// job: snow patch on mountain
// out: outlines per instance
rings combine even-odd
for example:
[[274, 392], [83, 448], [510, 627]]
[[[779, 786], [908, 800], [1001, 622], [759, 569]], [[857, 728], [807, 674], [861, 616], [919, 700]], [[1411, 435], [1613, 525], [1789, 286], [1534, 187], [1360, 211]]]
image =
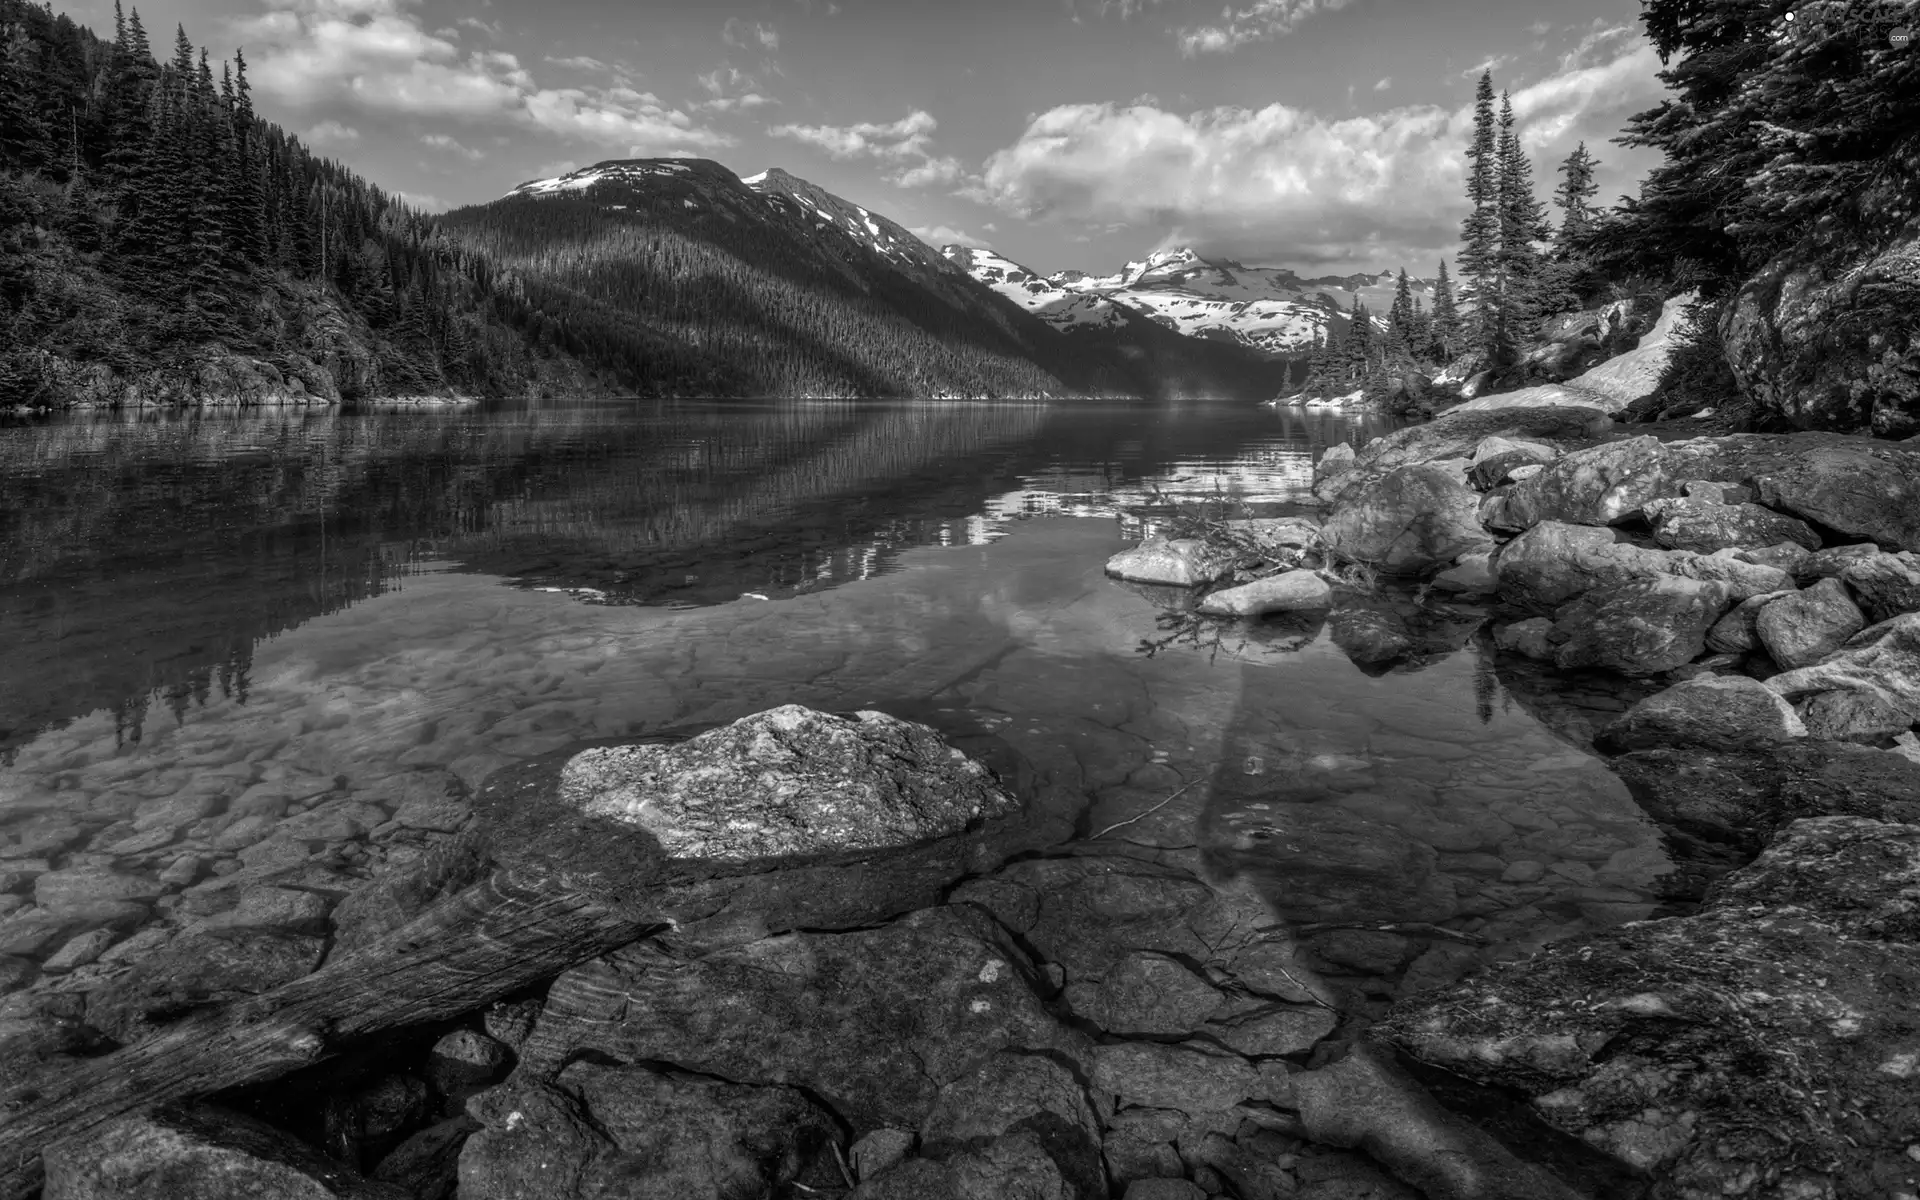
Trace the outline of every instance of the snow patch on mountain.
[[555, 177], [521, 183], [506, 195], [548, 195], [561, 192], [582, 191], [601, 181], [636, 181], [651, 176], [686, 175], [690, 169], [686, 164], [659, 160], [631, 160], [622, 162], [605, 162]]
[[1071, 292], [1015, 262], [989, 250], [947, 244], [941, 251], [946, 258], [988, 287], [1049, 324], [1062, 329], [1076, 327], [1110, 328], [1124, 324], [1126, 318], [1115, 303], [1100, 295]]

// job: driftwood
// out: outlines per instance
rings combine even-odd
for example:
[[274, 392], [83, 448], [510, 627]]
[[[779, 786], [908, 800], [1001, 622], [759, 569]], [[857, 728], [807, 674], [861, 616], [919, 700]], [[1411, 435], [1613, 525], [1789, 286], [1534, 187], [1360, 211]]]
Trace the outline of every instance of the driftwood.
[[440, 903], [409, 925], [321, 970], [273, 991], [192, 1014], [144, 1041], [96, 1058], [55, 1060], [0, 1090], [0, 1198], [20, 1200], [41, 1186], [41, 1151], [54, 1141], [85, 1133], [114, 1118], [159, 1104], [273, 1078], [326, 1057], [353, 1039], [381, 1030], [458, 1015], [645, 935], [650, 927], [579, 893], [552, 894], [501, 870], [482, 883]]
[[[42, 1150], [128, 1113], [282, 1075], [339, 1052], [355, 1040], [387, 1029], [454, 1017], [651, 934], [682, 952], [752, 940], [785, 930], [854, 928], [938, 903], [949, 885], [1070, 832], [1063, 822], [1009, 817], [969, 833], [905, 848], [728, 864], [667, 858], [657, 840], [636, 827], [581, 815], [558, 800], [555, 779], [573, 747], [500, 771], [474, 797], [480, 832], [465, 852], [492, 866], [483, 881], [438, 901], [400, 928], [348, 950], [316, 972], [269, 992], [198, 1011], [129, 1046], [91, 1059], [56, 1059], [0, 1086], [0, 1200], [21, 1200], [40, 1185]], [[426, 892], [448, 882], [444, 864], [431, 864]]]

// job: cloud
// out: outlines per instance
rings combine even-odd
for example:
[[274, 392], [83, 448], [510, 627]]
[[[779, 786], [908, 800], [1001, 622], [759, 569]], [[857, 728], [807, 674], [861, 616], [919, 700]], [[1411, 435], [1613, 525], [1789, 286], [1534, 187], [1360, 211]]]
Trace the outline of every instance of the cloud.
[[310, 128], [301, 136], [302, 140], [311, 146], [336, 145], [349, 144], [358, 140], [360, 135], [358, 130], [335, 120], [323, 120]]
[[1353, 0], [1254, 0], [1249, 7], [1235, 12], [1230, 6], [1222, 11], [1221, 24], [1186, 28], [1178, 31], [1177, 38], [1184, 55], [1191, 57], [1206, 53], [1229, 53], [1250, 42], [1267, 40], [1288, 34], [1303, 20], [1319, 12], [1337, 11], [1347, 6]]
[[830, 17], [838, 15], [842, 10], [840, 5], [832, 0], [828, 0], [824, 3], [819, 0], [794, 0], [799, 8], [808, 15], [812, 15], [818, 12]]
[[401, 0], [269, 0], [282, 7], [235, 22], [240, 36], [257, 50], [252, 78], [257, 90], [289, 106], [310, 110], [352, 110], [384, 117], [398, 115], [457, 119], [483, 125], [518, 127], [609, 145], [639, 145], [657, 153], [709, 149], [732, 144], [729, 136], [694, 122], [686, 112], [668, 107], [653, 96], [625, 88], [543, 88], [512, 54], [495, 50], [462, 51], [452, 40], [427, 32], [414, 14], [402, 10]]
[[909, 232], [930, 246], [937, 248], [952, 244], [978, 249], [992, 249], [991, 243], [971, 235], [962, 230], [941, 224], [930, 226], [920, 226], [910, 227]]
[[1540, 20], [1531, 24], [1528, 28], [1530, 33], [1536, 36], [1540, 36], [1544, 35], [1552, 30], [1553, 26], [1550, 21]]
[[580, 56], [562, 57], [546, 56], [545, 62], [568, 69], [588, 71], [603, 71], [609, 69], [607, 64], [591, 56], [579, 55]]
[[757, 93], [748, 93], [737, 97], [719, 97], [699, 103], [695, 107], [704, 110], [717, 112], [750, 111], [763, 107], [776, 105], [780, 102]]
[[836, 160], [868, 159], [891, 167], [884, 177], [897, 186], [905, 188], [952, 186], [969, 181], [968, 172], [956, 157], [934, 154], [931, 140], [939, 122], [924, 110], [916, 110], [891, 123], [860, 123], [839, 126], [786, 124], [767, 128], [768, 135], [798, 141], [821, 150]]
[[1373, 85], [1373, 90], [1377, 92], [1387, 90], [1391, 88], [1393, 82], [1391, 77], [1383, 77]]
[[464, 145], [452, 137], [444, 134], [427, 134], [420, 137], [420, 142], [431, 148], [463, 157], [475, 163], [485, 157], [485, 152]]
[[[1453, 251], [1464, 211], [1464, 150], [1472, 119], [1471, 107], [1403, 106], [1341, 120], [1277, 104], [1256, 110], [1227, 106], [1185, 114], [1142, 105], [1074, 104], [1036, 115], [1018, 140], [988, 157], [975, 197], [1009, 214], [1081, 225], [1120, 221], [1166, 229], [1168, 239], [1256, 261], [1383, 263], [1427, 261]], [[1654, 51], [1641, 43], [1602, 63], [1556, 76], [1512, 94], [1523, 143], [1534, 155], [1537, 196], [1550, 195], [1552, 170], [1579, 139], [1599, 145], [1662, 94]], [[1603, 163], [1603, 186], [1639, 162], [1622, 150], [1613, 164]]]
[[1502, 67], [1514, 61], [1514, 55], [1494, 55], [1458, 73], [1459, 78], [1477, 80], [1481, 75], [1499, 70]]
[[722, 27], [722, 38], [727, 45], [744, 50], [755, 46], [766, 51], [778, 51], [780, 43], [777, 31], [772, 25], [757, 21], [750, 23], [735, 17], [729, 17]]
[[440, 198], [431, 194], [400, 191], [392, 191], [388, 194], [415, 210], [426, 213], [445, 212], [449, 207], [448, 203]]

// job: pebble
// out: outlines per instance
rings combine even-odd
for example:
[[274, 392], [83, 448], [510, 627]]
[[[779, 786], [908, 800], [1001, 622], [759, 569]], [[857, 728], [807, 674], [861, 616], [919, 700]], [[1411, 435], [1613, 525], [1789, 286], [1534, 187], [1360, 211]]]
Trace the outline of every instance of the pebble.
[[1545, 876], [1547, 869], [1545, 864], [1532, 860], [1521, 860], [1509, 864], [1500, 876], [1502, 882], [1520, 884], [1536, 882]]

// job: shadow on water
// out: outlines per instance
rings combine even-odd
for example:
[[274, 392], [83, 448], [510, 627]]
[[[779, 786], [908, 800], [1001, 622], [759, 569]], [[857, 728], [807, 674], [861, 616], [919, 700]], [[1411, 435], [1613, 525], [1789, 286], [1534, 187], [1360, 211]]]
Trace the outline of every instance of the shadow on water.
[[989, 538], [997, 521], [1106, 504], [1148, 479], [1181, 479], [1181, 468], [1267, 454], [1282, 484], [1303, 478], [1307, 447], [1379, 431], [1329, 414], [1276, 414], [1247, 406], [753, 401], [721, 402], [554, 402], [457, 411], [228, 410], [89, 414], [0, 422], [0, 679], [0, 754], [49, 727], [99, 709], [117, 713], [124, 737], [137, 741], [155, 697], [177, 710], [215, 693], [244, 699], [254, 647], [311, 619], [402, 588], [424, 566], [480, 572], [571, 592], [586, 602], [685, 606], [802, 592], [887, 572], [903, 548]]

